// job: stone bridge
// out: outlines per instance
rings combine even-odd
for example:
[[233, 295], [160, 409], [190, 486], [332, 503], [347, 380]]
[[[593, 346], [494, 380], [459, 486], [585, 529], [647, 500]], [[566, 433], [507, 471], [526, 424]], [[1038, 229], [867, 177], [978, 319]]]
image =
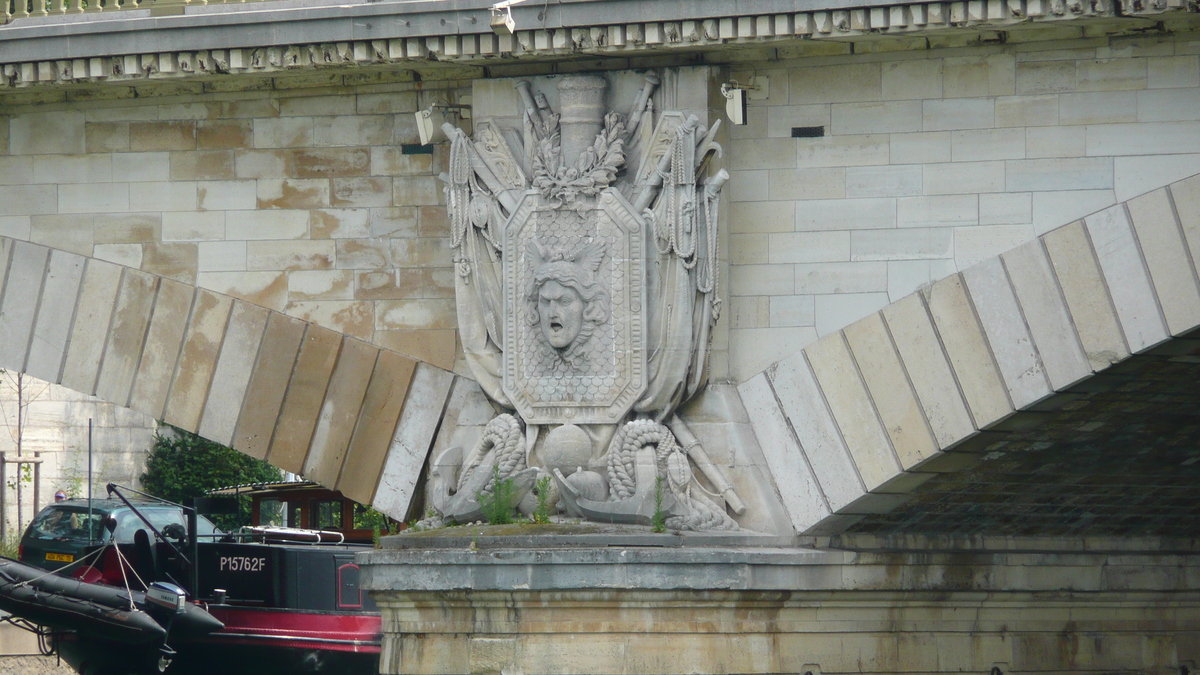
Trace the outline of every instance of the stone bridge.
[[[474, 369], [485, 329], [460, 324], [465, 260], [438, 175], [454, 171], [450, 142], [420, 145], [413, 114], [431, 108], [468, 131], [509, 124], [515, 150], [525, 106], [515, 83], [531, 82], [558, 107], [556, 83], [577, 72], [603, 73], [631, 102], [646, 71], [663, 79], [647, 111], [694, 114], [721, 149], [705, 167], [731, 176], [714, 215], [718, 311], [701, 369], [709, 384], [677, 413], [717, 468], [694, 485], [745, 503], [716, 498], [738, 534], [632, 535], [626, 532], [538, 540], [478, 534], [433, 545], [404, 537], [363, 559], [388, 621], [383, 672], [716, 672], [1179, 671], [1200, 657], [1194, 558], [1200, 461], [1196, 382], [1200, 374], [1200, 18], [1189, 3], [1022, 0], [916, 3], [695, 2], [687, 17], [672, 3], [592, 1], [513, 7], [514, 35], [493, 33], [487, 3], [92, 3], [0, 1], [0, 261], [0, 364], [159, 418], [321, 483], [404, 521], [422, 517], [436, 501], [431, 481], [446, 450], [473, 447], [502, 407]], [[746, 91], [746, 125], [728, 124], [722, 83]], [[572, 660], [563, 645], [577, 638], [593, 646], [601, 661]], [[697, 647], [687, 659], [658, 659], [685, 634]], [[482, 564], [474, 547], [507, 549]]]

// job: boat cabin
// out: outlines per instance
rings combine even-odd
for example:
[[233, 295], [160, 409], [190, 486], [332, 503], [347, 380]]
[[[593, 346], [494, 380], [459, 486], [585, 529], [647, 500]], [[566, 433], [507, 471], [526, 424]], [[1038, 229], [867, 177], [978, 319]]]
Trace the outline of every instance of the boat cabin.
[[293, 481], [239, 485], [209, 492], [209, 496], [249, 496], [252, 500], [252, 525], [258, 527], [284, 527], [342, 533], [346, 542], [372, 543], [375, 533], [375, 527], [383, 524], [384, 517], [338, 492], [309, 481]]

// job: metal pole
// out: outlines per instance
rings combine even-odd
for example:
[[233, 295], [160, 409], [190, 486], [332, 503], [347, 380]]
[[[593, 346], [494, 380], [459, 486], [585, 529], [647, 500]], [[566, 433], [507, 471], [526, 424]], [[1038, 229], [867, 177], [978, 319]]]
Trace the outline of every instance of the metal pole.
[[5, 504], [7, 495], [6, 470], [6, 461], [5, 453], [0, 450], [0, 538], [7, 536], [7, 513], [5, 508]]
[[[33, 512], [36, 516], [40, 509], [40, 472], [41, 462], [36, 462], [33, 467]], [[34, 459], [40, 459], [42, 453], [38, 452], [34, 452]]]
[[94, 530], [92, 520], [93, 512], [92, 502], [93, 474], [93, 445], [92, 438], [93, 420], [89, 417], [88, 424], [88, 531], [89, 545], [93, 544], [93, 532]]

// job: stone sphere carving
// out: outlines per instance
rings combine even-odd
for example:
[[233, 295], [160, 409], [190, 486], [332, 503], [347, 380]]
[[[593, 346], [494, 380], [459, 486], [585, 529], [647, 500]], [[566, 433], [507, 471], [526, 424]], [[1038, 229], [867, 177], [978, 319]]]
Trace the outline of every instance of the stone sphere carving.
[[587, 466], [592, 454], [592, 444], [591, 440], [583, 429], [573, 424], [566, 424], [551, 430], [547, 436], [541, 452], [541, 456], [545, 469], [551, 472], [556, 468], [565, 476], [569, 476], [575, 472], [577, 468]]
[[609, 491], [607, 482], [603, 476], [597, 472], [585, 470], [580, 470], [568, 475], [565, 479], [583, 498], [598, 502], [607, 501]]

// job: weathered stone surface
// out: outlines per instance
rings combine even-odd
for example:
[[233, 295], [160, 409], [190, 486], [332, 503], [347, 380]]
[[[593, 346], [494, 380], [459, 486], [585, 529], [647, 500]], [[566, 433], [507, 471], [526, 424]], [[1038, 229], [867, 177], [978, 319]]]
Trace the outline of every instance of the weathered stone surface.
[[332, 374], [313, 434], [312, 442], [304, 466], [303, 474], [318, 483], [329, 486], [336, 485], [364, 399], [379, 352], [378, 348], [353, 338], [345, 338], [337, 364]]
[[1170, 190], [1185, 237], [1192, 255], [1192, 261], [1195, 269], [1200, 272], [1200, 176], [1195, 176], [1169, 186]]
[[1013, 409], [983, 332], [965, 289], [961, 275], [954, 275], [932, 285], [926, 292], [929, 310], [977, 428], [982, 428], [995, 422], [1008, 415]]
[[1030, 336], [1005, 270], [999, 258], [994, 258], [973, 266], [962, 273], [973, 304], [1014, 406], [1019, 409], [1027, 406], [1051, 393], [1051, 389]]
[[1082, 220], [1049, 232], [1042, 237], [1054, 268], [1055, 274], [1092, 370], [1100, 371], [1128, 356], [1129, 349], [1126, 343], [1098, 262], [1095, 257]]
[[235, 449], [259, 459], [266, 459], [306, 327], [305, 323], [278, 313], [271, 313], [249, 382], [232, 444]]
[[1142, 253], [1145, 259], [1155, 291], [1170, 333], [1175, 336], [1188, 331], [1200, 324], [1200, 290], [1197, 286], [1197, 279], [1188, 256], [1187, 247], [1166, 188], [1162, 188], [1128, 201], [1127, 205]]
[[1168, 333], [1132, 229], [1124, 205], [1117, 205], [1086, 217], [1085, 223], [1110, 292], [1128, 345], [1133, 353], [1141, 352], [1167, 338]]
[[230, 317], [214, 372], [213, 379], [198, 431], [200, 435], [225, 445], [231, 445], [235, 429], [269, 315], [269, 310], [241, 301], [234, 301]]
[[189, 430], [197, 430], [205, 404], [233, 301], [231, 298], [204, 290], [198, 290], [164, 413], [164, 418], [167, 423]]
[[127, 408], [131, 389], [141, 355], [159, 280], [153, 275], [126, 269], [120, 291], [117, 297], [96, 388], [96, 396]]
[[939, 448], [944, 449], [974, 432], [973, 423], [924, 303], [924, 295], [914, 293], [885, 308], [882, 313], [894, 342]]
[[395, 518], [405, 519], [416, 490], [416, 483], [434, 440], [434, 435], [443, 419], [443, 415], [455, 376], [447, 371], [421, 363], [415, 368], [408, 394], [379, 479], [372, 503], [374, 508]]
[[865, 494], [865, 488], [838, 428], [803, 354], [797, 353], [785, 359], [766, 373], [782, 411], [797, 439], [830, 509], [837, 511]]
[[895, 350], [881, 314], [874, 313], [847, 327], [844, 333], [865, 384], [902, 467], [907, 470], [936, 453], [938, 448]]
[[122, 267], [90, 258], [87, 263], [83, 279], [61, 381], [64, 386], [86, 394], [94, 393], [105, 341], [103, 336], [107, 334], [122, 275]]
[[195, 292], [194, 287], [164, 278], [160, 284], [147, 335], [146, 344], [138, 368], [129, 404], [131, 408], [157, 419], [162, 417], [189, 317]]
[[877, 416], [867, 391], [860, 377], [850, 352], [841, 333], [837, 333], [806, 347], [804, 351], [867, 490], [874, 490], [900, 471], [891, 443]]
[[316, 423], [341, 345], [339, 333], [317, 326], [309, 325], [302, 341], [295, 368], [290, 381], [267, 459], [272, 464], [292, 473], [302, 473]]
[[0, 307], [0, 367], [16, 371], [24, 369], [37, 308], [36, 299], [40, 294], [49, 253], [49, 249], [24, 242], [16, 242], [13, 248], [4, 290], [4, 297]]
[[1041, 240], [1035, 240], [1003, 254], [1002, 258], [1042, 364], [1053, 390], [1061, 390], [1089, 375], [1091, 368], [1077, 336]]
[[26, 367], [26, 372], [35, 377], [51, 382], [59, 381], [83, 275], [85, 262], [83, 257], [62, 251], [51, 251]]
[[771, 475], [795, 531], [802, 532], [832, 513], [810, 466], [777, 402], [770, 383], [765, 374], [760, 374], [742, 384], [739, 390], [750, 417], [752, 426]]
[[362, 504], [372, 504], [376, 486], [384, 466], [393, 436], [412, 381], [417, 362], [398, 353], [382, 350], [379, 354], [346, 455], [336, 486], [344, 495]]

